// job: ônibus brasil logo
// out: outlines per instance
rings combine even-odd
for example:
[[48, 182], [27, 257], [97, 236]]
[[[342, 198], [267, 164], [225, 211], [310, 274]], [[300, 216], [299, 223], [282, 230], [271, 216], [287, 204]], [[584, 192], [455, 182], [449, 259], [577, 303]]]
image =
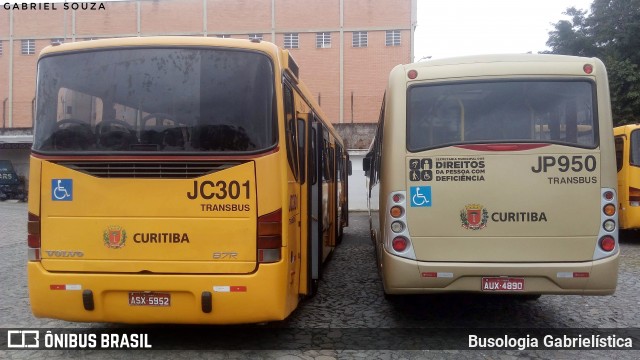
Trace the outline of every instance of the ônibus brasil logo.
[[466, 229], [477, 230], [485, 228], [487, 224], [488, 218], [488, 211], [482, 205], [478, 204], [468, 204], [460, 213], [460, 218], [462, 223], [462, 227]]
[[103, 233], [103, 241], [106, 247], [114, 249], [118, 249], [124, 247], [126, 240], [127, 235], [125, 230], [120, 226], [116, 225], [112, 225], [105, 229]]

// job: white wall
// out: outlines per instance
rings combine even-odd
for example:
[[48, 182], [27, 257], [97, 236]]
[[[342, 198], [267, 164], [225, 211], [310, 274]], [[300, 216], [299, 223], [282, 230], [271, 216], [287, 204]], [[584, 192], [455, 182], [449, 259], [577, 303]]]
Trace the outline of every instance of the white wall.
[[349, 178], [348, 182], [349, 202], [349, 210], [367, 210], [367, 198], [368, 192], [366, 184], [366, 180], [362, 166], [362, 160], [366, 154], [366, 150], [348, 150], [349, 155], [352, 165], [352, 174]]

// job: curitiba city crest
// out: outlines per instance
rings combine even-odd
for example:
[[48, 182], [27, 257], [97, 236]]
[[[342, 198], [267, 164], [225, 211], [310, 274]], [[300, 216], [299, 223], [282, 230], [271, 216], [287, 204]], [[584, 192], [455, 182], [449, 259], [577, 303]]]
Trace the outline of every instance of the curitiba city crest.
[[113, 225], [105, 229], [103, 233], [103, 241], [105, 246], [109, 248], [116, 249], [121, 248], [125, 246], [126, 238], [126, 232], [121, 226]]
[[478, 204], [468, 204], [460, 213], [460, 218], [462, 223], [462, 227], [466, 229], [477, 230], [485, 228], [487, 224], [488, 218], [488, 211], [482, 205]]

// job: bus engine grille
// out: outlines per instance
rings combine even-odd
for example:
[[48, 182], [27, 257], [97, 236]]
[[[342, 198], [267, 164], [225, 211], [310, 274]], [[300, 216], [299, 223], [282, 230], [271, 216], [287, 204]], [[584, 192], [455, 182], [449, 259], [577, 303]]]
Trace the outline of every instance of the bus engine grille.
[[150, 161], [119, 161], [115, 162], [77, 161], [72, 162], [62, 161], [56, 164], [100, 178], [151, 178], [174, 179], [182, 179], [195, 178], [229, 168], [241, 164], [241, 162], [200, 162], [196, 161], [184, 162]]

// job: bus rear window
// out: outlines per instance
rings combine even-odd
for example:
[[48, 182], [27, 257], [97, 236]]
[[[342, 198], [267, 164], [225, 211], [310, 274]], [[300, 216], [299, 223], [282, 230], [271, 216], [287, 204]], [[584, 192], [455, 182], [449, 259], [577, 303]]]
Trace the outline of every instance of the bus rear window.
[[38, 68], [37, 106], [33, 150], [45, 152], [96, 152], [107, 153], [154, 152], [200, 153], [205, 152], [255, 152], [270, 148], [276, 144], [277, 127], [274, 115], [274, 71], [270, 59], [260, 52], [210, 48], [124, 48], [82, 52], [48, 56], [40, 60]]
[[595, 91], [594, 84], [588, 81], [531, 81], [508, 81], [453, 83], [411, 86], [408, 91], [407, 122], [407, 150], [412, 151], [420, 151], [426, 149], [466, 143], [535, 142], [547, 142], [594, 149], [597, 145], [597, 117], [594, 102]]

